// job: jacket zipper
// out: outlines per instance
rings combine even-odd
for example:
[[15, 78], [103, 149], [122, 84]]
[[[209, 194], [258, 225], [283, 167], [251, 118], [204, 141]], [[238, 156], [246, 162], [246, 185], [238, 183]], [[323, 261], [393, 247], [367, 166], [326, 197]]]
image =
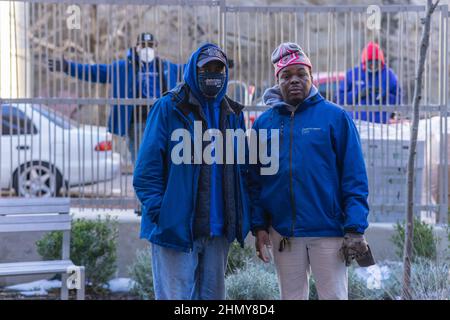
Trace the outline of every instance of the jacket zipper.
[[293, 185], [293, 168], [292, 164], [293, 152], [293, 132], [294, 114], [295, 116], [294, 110], [292, 113], [291, 111], [290, 122], [290, 173], [290, 177], [291, 197], [292, 214], [292, 218], [291, 233], [293, 238], [294, 236], [294, 231], [296, 214], [295, 211], [296, 206], [295, 205], [295, 201]]
[[[240, 243], [244, 243], [242, 228], [243, 220], [243, 200], [242, 196], [240, 192], [235, 192], [235, 200], [237, 200], [237, 203], [235, 203], [235, 206], [238, 211], [238, 218], [236, 222], [237, 226], [236, 237]], [[241, 165], [237, 163], [234, 171], [236, 179], [235, 180], [235, 190], [242, 190], [240, 189], [241, 183]], [[228, 123], [228, 127], [231, 127], [229, 118], [227, 116]], [[234, 127], [239, 127], [236, 123], [236, 119], [234, 122]]]
[[[190, 224], [191, 222], [190, 229], [190, 235], [191, 241], [189, 249], [189, 253], [193, 251], [193, 247], [194, 239], [193, 231], [194, 213], [191, 213], [191, 219]], [[184, 115], [178, 108], [175, 108], [175, 109], [181, 118], [184, 123], [193, 129], [193, 126], [191, 125], [192, 121], [186, 117]], [[195, 184], [193, 185], [197, 185], [197, 187], [196, 192], [195, 192], [193, 201], [194, 203], [194, 209], [195, 211], [196, 204], [198, 185], [198, 178], [197, 169], [195, 172]], [[194, 152], [194, 149], [192, 149], [191, 152]], [[191, 159], [192, 161], [192, 156]]]

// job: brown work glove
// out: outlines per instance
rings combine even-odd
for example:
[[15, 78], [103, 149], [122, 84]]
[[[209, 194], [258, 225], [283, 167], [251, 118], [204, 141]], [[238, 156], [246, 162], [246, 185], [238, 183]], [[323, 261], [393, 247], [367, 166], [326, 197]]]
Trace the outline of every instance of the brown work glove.
[[362, 255], [368, 251], [368, 245], [365, 239], [363, 234], [351, 233], [345, 233], [343, 242], [342, 246], [339, 252], [342, 259], [346, 264], [346, 266], [350, 266], [353, 259], [354, 259]]

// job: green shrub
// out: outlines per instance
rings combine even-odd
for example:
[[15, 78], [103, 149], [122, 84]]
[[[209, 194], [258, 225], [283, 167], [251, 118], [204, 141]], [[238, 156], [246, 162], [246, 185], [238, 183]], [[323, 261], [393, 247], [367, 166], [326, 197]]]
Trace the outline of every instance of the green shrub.
[[[448, 264], [444, 262], [438, 262], [425, 258], [417, 258], [411, 267], [411, 290], [413, 300], [450, 300], [450, 278], [449, 280], [450, 269]], [[392, 270], [392, 274], [387, 283], [383, 287], [386, 296], [390, 299], [400, 299], [402, 291], [403, 268], [401, 264]]]
[[448, 263], [438, 262], [438, 263], [425, 259], [418, 259], [412, 267], [412, 276], [413, 298], [416, 300], [450, 300], [450, 269]]
[[132, 280], [134, 280], [134, 285], [131, 292], [136, 295], [141, 299], [146, 300], [151, 300], [155, 298], [154, 294], [153, 281], [152, 271], [151, 258], [150, 250], [145, 249], [136, 252], [136, 258], [133, 264], [129, 269], [129, 273]]
[[[449, 273], [450, 269], [448, 263], [418, 257], [411, 266], [411, 280], [412, 298], [415, 300], [446, 300], [450, 299], [450, 284]], [[403, 271], [402, 263], [384, 263], [385, 266], [389, 268], [388, 276], [381, 279], [381, 287], [376, 289], [369, 288], [366, 280], [357, 276], [355, 272], [349, 274], [349, 299], [392, 300], [397, 300], [401, 298], [402, 289]], [[349, 271], [353, 269], [356, 270], [355, 268], [350, 268]]]
[[[437, 253], [437, 241], [433, 233], [433, 228], [432, 226], [420, 221], [418, 218], [414, 218], [413, 239], [413, 255], [412, 260], [415, 261], [415, 259], [420, 257], [435, 260]], [[396, 247], [396, 254], [401, 258], [403, 257], [403, 253], [405, 237], [405, 223], [397, 223], [395, 227], [395, 233], [391, 239]]]
[[248, 261], [255, 257], [255, 253], [254, 249], [246, 245], [245, 244], [243, 249], [238, 242], [234, 241], [230, 246], [228, 255], [228, 259], [226, 273], [228, 275], [233, 273], [240, 269], [244, 268]]
[[[71, 236], [70, 257], [75, 265], [85, 266], [86, 270], [86, 282], [91, 285], [93, 290], [100, 290], [114, 274], [116, 270], [116, 243], [118, 232], [117, 221], [113, 220], [108, 216], [102, 220], [99, 215], [97, 220], [76, 219], [72, 224]], [[61, 259], [62, 237], [62, 231], [49, 232], [36, 242], [38, 253], [46, 260], [52, 260]]]
[[[381, 273], [382, 266], [377, 265], [370, 268], [380, 267], [380, 270], [378, 276], [379, 284], [375, 283], [375, 278], [373, 274], [372, 280], [363, 278], [357, 275], [357, 270], [362, 268], [351, 266], [348, 269], [348, 291], [349, 300], [391, 300], [392, 296], [388, 293], [391, 291], [392, 283], [392, 279], [388, 278], [384, 278]], [[396, 266], [392, 265], [389, 270]], [[367, 272], [370, 269], [366, 268]]]
[[[247, 260], [244, 267], [229, 275], [226, 279], [227, 295], [227, 299], [236, 300], [275, 300], [280, 299], [279, 287], [275, 269], [273, 264], [265, 264], [258, 262]], [[369, 289], [365, 280], [357, 276], [355, 272], [355, 267], [349, 268], [349, 299], [359, 300], [360, 299], [379, 299], [390, 296], [381, 289]], [[309, 282], [309, 300], [318, 300], [318, 295], [315, 283], [314, 276], [312, 275]]]
[[266, 265], [261, 262], [252, 262], [248, 261], [244, 268], [238, 270], [234, 273], [227, 276], [225, 281], [227, 292], [227, 299], [232, 300], [272, 300], [279, 299], [279, 291], [277, 279], [273, 264]]
[[[348, 268], [348, 294], [349, 300], [377, 300], [381, 299], [385, 294], [383, 289], [369, 289], [366, 281], [357, 275], [353, 266]], [[314, 275], [310, 276], [309, 289], [309, 300], [317, 300], [319, 299], [315, 282]]]
[[[238, 300], [251, 300], [255, 299], [268, 300], [272, 300], [279, 299], [279, 292], [276, 274], [272, 264], [267, 265], [256, 262], [249, 262], [245, 267], [230, 275], [226, 279], [227, 295], [227, 299]], [[362, 268], [351, 266], [348, 270], [348, 288], [349, 300], [397, 300], [401, 297], [403, 269], [401, 263], [388, 262], [378, 265], [383, 270], [379, 278], [380, 283], [377, 287], [370, 279], [358, 275], [357, 269], [363, 270]], [[418, 257], [412, 265], [412, 272], [411, 276], [412, 288], [412, 295], [414, 300], [450, 300], [450, 266], [445, 262], [438, 262], [428, 259]], [[310, 279], [310, 300], [316, 300], [318, 297], [313, 276]]]
[[318, 295], [315, 283], [315, 280], [313, 276], [311, 276], [309, 280], [309, 300], [318, 300]]
[[[273, 264], [264, 264], [260, 262], [256, 262], [248, 261], [244, 268], [238, 270], [233, 274], [229, 275], [226, 279], [227, 295], [227, 299], [234, 300], [275, 300], [280, 299], [279, 287], [275, 269]], [[368, 299], [377, 298], [385, 293], [381, 290], [372, 290], [368, 289], [365, 281], [356, 275], [353, 268], [349, 268], [349, 299]], [[312, 275], [309, 282], [309, 300], [319, 300], [314, 278]]]

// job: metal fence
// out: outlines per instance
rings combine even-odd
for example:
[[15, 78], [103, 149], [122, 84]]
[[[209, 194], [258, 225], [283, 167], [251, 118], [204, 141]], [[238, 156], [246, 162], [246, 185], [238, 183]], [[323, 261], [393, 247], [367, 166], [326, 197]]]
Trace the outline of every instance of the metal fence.
[[[224, 48], [234, 65], [230, 72], [228, 94], [246, 105], [246, 118], [248, 126], [266, 107], [262, 98], [264, 91], [276, 83], [269, 55], [279, 43], [286, 41], [298, 42], [312, 60], [314, 82], [325, 97], [342, 105], [353, 115], [360, 134], [369, 176], [371, 219], [375, 221], [394, 221], [403, 218], [406, 198], [406, 170], [413, 92], [424, 6], [400, 5], [374, 7], [369, 15], [367, 6], [232, 6], [223, 1], [117, 1], [95, 0], [65, 1], [0, 1], [0, 96], [2, 121], [0, 186], [3, 196], [43, 196], [57, 193], [70, 196], [75, 203], [83, 207], [104, 208], [134, 208], [136, 204], [132, 187], [132, 152], [137, 153], [137, 147], [129, 148], [130, 136], [141, 136], [140, 126], [125, 125], [124, 136], [110, 134], [107, 128], [112, 106], [144, 106], [131, 116], [142, 121], [140, 110], [147, 110], [161, 91], [144, 94], [127, 83], [113, 80], [119, 74], [135, 83], [139, 73], [133, 50], [138, 34], [145, 31], [153, 32], [158, 42], [157, 55], [172, 63], [175, 70], [167, 81], [160, 78], [147, 86], [161, 90], [182, 79], [183, 67], [192, 51], [205, 41], [216, 42]], [[422, 100], [419, 140], [416, 167], [416, 212], [432, 221], [447, 222], [448, 200], [448, 149], [447, 138], [448, 74], [448, 7], [441, 4], [433, 17], [429, 52], [426, 64], [424, 92]], [[399, 84], [391, 94], [402, 98], [382, 104], [372, 101], [348, 101], [349, 91], [354, 91], [358, 85], [354, 80], [350, 87], [341, 87], [347, 71], [360, 64], [362, 50], [369, 41], [379, 43], [384, 52], [386, 67], [396, 74]], [[61, 63], [68, 61], [69, 69], [64, 72], [49, 71], [49, 58]], [[131, 68], [120, 69], [116, 61], [130, 61]], [[384, 112], [389, 116], [386, 122], [374, 120]], [[371, 121], [362, 121], [363, 112]]]

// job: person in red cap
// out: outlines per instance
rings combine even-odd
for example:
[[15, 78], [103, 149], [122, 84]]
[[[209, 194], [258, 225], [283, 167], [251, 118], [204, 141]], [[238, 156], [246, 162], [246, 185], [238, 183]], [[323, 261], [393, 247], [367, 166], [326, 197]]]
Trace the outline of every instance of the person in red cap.
[[[384, 53], [377, 43], [369, 42], [362, 52], [361, 65], [354, 68], [348, 71], [345, 79], [340, 85], [339, 94], [335, 100], [341, 105], [370, 106], [377, 105], [392, 106], [399, 105], [401, 101], [401, 91], [396, 74], [391, 68], [386, 67]], [[396, 115], [392, 112], [364, 111], [363, 107], [352, 114], [354, 118], [377, 123], [388, 123], [393, 121]]]
[[[270, 108], [258, 117], [253, 126], [256, 133], [250, 140], [252, 150], [263, 145], [277, 154], [279, 161], [278, 172], [264, 175], [260, 169], [266, 165], [259, 163], [250, 165], [251, 230], [256, 239], [256, 255], [267, 263], [272, 251], [282, 299], [309, 299], [309, 279], [311, 272], [314, 276], [319, 299], [348, 299], [348, 280], [347, 267], [353, 258], [370, 252], [363, 234], [368, 226], [368, 181], [358, 132], [353, 121], [343, 108], [323, 98], [313, 83], [311, 61], [299, 45], [292, 43], [282, 43], [273, 52], [271, 61], [274, 66], [277, 84], [264, 93], [263, 100]], [[267, 133], [266, 138], [262, 136], [263, 131]]]

